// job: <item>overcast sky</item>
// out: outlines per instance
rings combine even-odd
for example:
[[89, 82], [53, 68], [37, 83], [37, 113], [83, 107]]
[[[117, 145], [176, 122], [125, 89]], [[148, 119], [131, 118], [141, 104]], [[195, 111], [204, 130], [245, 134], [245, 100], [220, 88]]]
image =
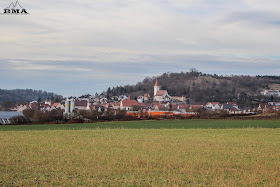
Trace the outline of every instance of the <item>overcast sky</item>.
[[[274, 0], [78, 0], [19, 0], [19, 3], [31, 14], [25, 16], [0, 15], [0, 89], [24, 88], [41, 89], [54, 92], [65, 96], [99, 92], [105, 90], [110, 86], [134, 84], [147, 76], [156, 76], [166, 72], [176, 72], [187, 71], [191, 68], [195, 68], [205, 73], [215, 73], [220, 74], [279, 75], [280, 65], [280, 0]], [[0, 12], [9, 5], [17, 0], [0, 0]]]

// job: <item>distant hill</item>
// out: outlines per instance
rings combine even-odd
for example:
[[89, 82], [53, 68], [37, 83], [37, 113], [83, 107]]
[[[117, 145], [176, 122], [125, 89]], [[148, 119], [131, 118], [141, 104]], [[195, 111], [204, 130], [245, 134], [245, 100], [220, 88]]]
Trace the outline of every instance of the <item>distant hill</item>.
[[153, 97], [153, 90], [156, 78], [157, 78], [162, 90], [168, 90], [168, 93], [173, 96], [185, 96], [189, 98], [188, 103], [205, 103], [209, 101], [228, 102], [236, 101], [244, 105], [244, 107], [255, 104], [262, 101], [267, 100], [272, 98], [266, 98], [259, 93], [265, 89], [275, 89], [280, 88], [280, 76], [252, 76], [240, 75], [224, 76], [213, 74], [204, 74], [194, 70], [189, 72], [173, 73], [165, 73], [157, 77], [148, 77], [134, 85], [119, 86], [110, 88], [105, 92], [108, 96], [125, 94], [130, 95], [134, 99], [138, 96], [148, 93]]
[[35, 100], [37, 101], [40, 97], [41, 100], [51, 99], [57, 97], [58, 95], [53, 93], [40, 90], [24, 89], [18, 89], [8, 90], [0, 89], [0, 104], [3, 104], [4, 102], [15, 103], [26, 103]]

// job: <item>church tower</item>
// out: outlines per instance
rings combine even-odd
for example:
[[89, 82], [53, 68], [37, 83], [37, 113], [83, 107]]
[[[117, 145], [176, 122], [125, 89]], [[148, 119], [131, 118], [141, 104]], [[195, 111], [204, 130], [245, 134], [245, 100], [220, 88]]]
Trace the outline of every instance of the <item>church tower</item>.
[[154, 86], [154, 97], [160, 89], [160, 87], [158, 83], [158, 80], [156, 78], [156, 82]]

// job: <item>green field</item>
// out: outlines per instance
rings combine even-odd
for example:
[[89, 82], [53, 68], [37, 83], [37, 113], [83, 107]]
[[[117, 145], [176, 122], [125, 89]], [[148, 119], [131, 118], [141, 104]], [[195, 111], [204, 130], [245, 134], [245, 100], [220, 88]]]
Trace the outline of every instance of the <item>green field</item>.
[[[154, 121], [122, 122], [87, 124], [57, 125], [1, 126], [0, 137], [0, 186], [280, 186], [280, 135], [279, 120], [271, 121], [244, 121], [208, 120], [188, 120], [184, 121]], [[48, 129], [61, 129], [59, 130], [46, 130]]]
[[116, 122], [107, 122], [95, 123], [73, 124], [54, 124], [32, 125], [18, 125], [12, 126], [8, 125], [4, 126], [5, 125], [0, 125], [0, 131], [11, 131], [40, 130], [70, 130], [93, 129], [152, 129], [198, 129], [196, 128], [203, 129], [217, 129], [240, 128], [246, 128], [250, 127], [255, 128], [280, 128], [280, 120], [203, 120], [205, 119], [199, 120], [172, 120], [150, 121], [138, 121]]

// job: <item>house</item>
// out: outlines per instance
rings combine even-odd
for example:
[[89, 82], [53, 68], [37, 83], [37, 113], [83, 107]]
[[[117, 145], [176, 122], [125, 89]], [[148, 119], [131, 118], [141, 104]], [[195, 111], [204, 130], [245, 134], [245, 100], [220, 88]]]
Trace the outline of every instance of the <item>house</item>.
[[29, 103], [29, 108], [34, 110], [38, 110], [39, 105], [37, 101], [33, 101]]
[[17, 107], [17, 112], [21, 112], [27, 109], [29, 109], [29, 105], [21, 105]]
[[266, 111], [272, 107], [266, 103], [260, 103], [257, 109], [259, 111], [265, 112]]
[[149, 101], [150, 100], [150, 96], [147, 92], [145, 95], [144, 93], [144, 102]]
[[241, 114], [243, 112], [241, 111], [240, 110], [235, 108], [236, 107], [234, 107], [230, 109], [229, 112], [231, 114]]
[[49, 107], [46, 107], [44, 111], [51, 111], [51, 106], [47, 106]]
[[103, 107], [107, 109], [108, 108], [113, 108], [111, 104], [109, 103], [106, 104], [102, 106], [105, 106]]
[[52, 102], [49, 100], [47, 100], [43, 103], [50, 106], [52, 105]]
[[182, 96], [181, 97], [175, 96], [171, 96], [171, 99], [174, 101], [184, 102], [183, 103], [186, 101], [186, 97]]
[[273, 106], [273, 110], [279, 111], [280, 110], [280, 106], [275, 106], [277, 105]]
[[86, 110], [88, 105], [89, 101], [88, 99], [76, 99], [75, 102], [75, 109], [82, 110]]
[[193, 110], [197, 110], [202, 109], [205, 107], [202, 105], [190, 105], [189, 109]]
[[177, 110], [177, 104], [168, 102], [168, 103], [165, 104], [165, 106], [169, 111], [173, 110], [171, 111], [176, 110]]
[[86, 110], [90, 110], [90, 111], [94, 109], [95, 109], [94, 106], [94, 104], [89, 102], [88, 103], [86, 109]]
[[115, 110], [120, 109], [120, 103], [115, 103], [111, 102], [113, 103], [109, 103], [103, 106], [107, 112], [107, 109], [111, 109], [111, 111], [117, 111]]
[[105, 97], [103, 97], [98, 101], [102, 104], [106, 104], [108, 101], [109, 100]]
[[128, 97], [126, 95], [123, 95], [119, 96], [119, 100], [118, 98], [119, 101], [124, 100], [126, 100]]
[[180, 104], [177, 106], [177, 110], [181, 111], [182, 112], [186, 112], [190, 107], [190, 105], [188, 104]]
[[62, 103], [57, 102], [55, 103], [53, 103], [51, 107], [51, 110], [60, 109], [62, 110], [65, 109], [64, 105], [60, 104]]
[[113, 107], [111, 108], [118, 110], [116, 109], [120, 109], [120, 103], [111, 103], [109, 104]]
[[167, 110], [167, 109], [164, 104], [160, 104], [158, 101], [157, 103], [153, 104], [152, 109], [156, 111], [163, 111]]
[[137, 102], [142, 103], [144, 102], [144, 96], [138, 96], [137, 101]]
[[269, 102], [268, 105], [275, 106], [280, 106], [280, 102]]
[[0, 124], [3, 124], [4, 125], [13, 123], [13, 119], [11, 118], [18, 117], [24, 117], [23, 113], [22, 112], [6, 111], [0, 111]]
[[233, 104], [231, 103], [227, 104], [229, 103], [226, 103], [222, 104], [222, 105], [221, 109], [227, 111], [229, 113], [234, 114], [241, 113], [241, 112], [238, 108], [238, 106], [234, 105], [234, 102]]
[[239, 108], [237, 102], [227, 102], [227, 104], [230, 104], [234, 107], [239, 110]]
[[214, 110], [220, 110], [222, 105], [222, 104], [218, 102], [208, 102], [205, 106], [206, 108]]
[[89, 111], [96, 110], [100, 112], [104, 111], [104, 106], [102, 105], [90, 103], [89, 102], [86, 108], [86, 110], [91, 110]]
[[122, 100], [120, 104], [120, 109], [123, 110], [134, 110], [140, 108], [138, 109], [144, 108], [147, 106], [143, 103], [139, 103], [135, 100], [130, 100], [130, 95], [127, 100]]
[[50, 105], [43, 103], [41, 104], [40, 105], [40, 110], [43, 111], [50, 110]]
[[280, 91], [278, 90], [265, 90], [261, 92], [262, 95], [267, 96], [280, 96]]

